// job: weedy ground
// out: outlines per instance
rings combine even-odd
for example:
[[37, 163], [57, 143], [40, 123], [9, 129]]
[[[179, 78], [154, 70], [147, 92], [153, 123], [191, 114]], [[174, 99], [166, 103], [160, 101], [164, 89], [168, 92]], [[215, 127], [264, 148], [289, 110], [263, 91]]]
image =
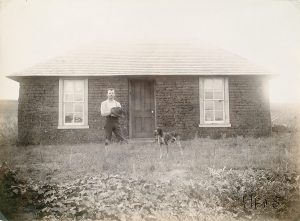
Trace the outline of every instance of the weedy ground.
[[[111, 144], [106, 152], [103, 144], [28, 146], [5, 146], [0, 149], [0, 162], [7, 162], [7, 166], [16, 170], [22, 179], [31, 180], [28, 188], [24, 190], [24, 185], [15, 184], [9, 189], [14, 192], [13, 197], [24, 197], [23, 192], [27, 192], [38, 197], [29, 199], [33, 202], [35, 217], [53, 220], [77, 219], [124, 220], [164, 220], [168, 218], [172, 220], [224, 220], [233, 219], [274, 220], [298, 217], [300, 199], [299, 184], [299, 145], [297, 133], [286, 133], [266, 138], [239, 137], [218, 139], [200, 138], [183, 142], [184, 151], [182, 156], [178, 146], [171, 146], [169, 156], [164, 155], [160, 160], [159, 146], [154, 143], [131, 143], [123, 145], [117, 144]], [[260, 208], [256, 209], [251, 205], [250, 198], [252, 194], [259, 198]], [[100, 188], [102, 192], [94, 192], [96, 184]], [[268, 207], [261, 206], [267, 199]], [[277, 209], [272, 207], [275, 201]], [[107, 194], [111, 196], [107, 202]], [[96, 199], [93, 194], [98, 194]]]
[[15, 146], [2, 147], [0, 150], [0, 161], [5, 162], [17, 169], [24, 175], [37, 180], [59, 182], [65, 182], [84, 175], [93, 175], [104, 172], [111, 173], [118, 173], [138, 176], [142, 176], [151, 180], [156, 179], [170, 180], [178, 177], [188, 179], [203, 175], [208, 167], [218, 169], [222, 168], [243, 169], [251, 168], [262, 169], [283, 169], [289, 171], [296, 171], [299, 157], [299, 151], [296, 133], [287, 133], [279, 135], [265, 138], [240, 137], [219, 139], [200, 138], [189, 141], [183, 141], [184, 151], [182, 156], [180, 153], [179, 147], [175, 145], [170, 147], [170, 151], [167, 157], [165, 152], [161, 160], [160, 157], [160, 147], [154, 143], [144, 143], [114, 144], [110, 145], [106, 153], [103, 143], [95, 144], [73, 145]]
[[[154, 220], [293, 220], [299, 219], [300, 186], [299, 166], [300, 152], [300, 138], [298, 130], [284, 130], [270, 137], [255, 138], [251, 137], [237, 137], [217, 139], [200, 138], [181, 142], [185, 149], [182, 156], [178, 146], [171, 146], [169, 156], [160, 157], [159, 146], [155, 143], [141, 143], [134, 142], [122, 145], [116, 143], [109, 146], [107, 153], [103, 143], [75, 145], [54, 145], [16, 146], [17, 132], [17, 124], [16, 117], [5, 117], [0, 120], [0, 187], [0, 211], [7, 214], [10, 219], [18, 219], [71, 220]], [[27, 211], [14, 217], [14, 212], [20, 201]], [[254, 208], [254, 201], [256, 197], [259, 208]]]

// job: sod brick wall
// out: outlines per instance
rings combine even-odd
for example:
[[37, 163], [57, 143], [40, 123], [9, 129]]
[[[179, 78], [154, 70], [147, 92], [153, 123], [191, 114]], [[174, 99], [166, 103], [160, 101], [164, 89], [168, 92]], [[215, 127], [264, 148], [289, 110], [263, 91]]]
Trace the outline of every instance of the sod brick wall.
[[271, 133], [271, 120], [267, 78], [262, 76], [231, 76], [228, 78], [229, 96], [229, 111], [231, 127], [221, 127], [217, 128], [213, 127], [209, 128], [198, 128], [198, 137], [206, 137], [208, 136], [217, 138], [223, 135], [228, 136], [252, 136], [256, 137], [263, 136], [269, 136]]
[[[229, 88], [229, 110], [231, 127], [218, 128], [214, 127], [208, 128], [199, 128], [198, 125], [200, 120], [199, 95], [199, 82], [197, 76], [156, 76], [150, 78], [155, 80], [156, 118], [156, 125], [167, 131], [176, 131], [181, 135], [183, 139], [190, 139], [196, 136], [203, 137], [211, 136], [216, 138], [223, 135], [230, 136], [242, 135], [251, 136], [266, 136], [271, 134], [271, 123], [269, 102], [266, 85], [266, 79], [261, 76], [229, 76], [228, 80]], [[100, 116], [100, 103], [106, 99], [107, 88], [112, 87], [116, 89], [116, 98], [127, 111], [126, 116], [121, 121], [121, 126], [124, 136], [128, 137], [129, 132], [128, 103], [129, 98], [128, 91], [129, 79], [125, 76], [120, 77], [89, 77], [88, 98], [88, 119], [89, 129], [58, 129], [59, 83], [59, 77], [23, 77], [20, 81], [19, 103], [18, 114], [18, 132], [19, 142], [23, 144], [45, 144], [102, 142], [104, 135], [104, 130], [103, 130], [105, 118]]]
[[[105, 118], [100, 116], [100, 103], [106, 99], [107, 89], [111, 87], [116, 88], [116, 93], [117, 99], [125, 109], [128, 109], [128, 82], [127, 78], [117, 77], [89, 78], [88, 97], [88, 119], [89, 129], [58, 129], [58, 120], [59, 114], [58, 110], [59, 102], [59, 78], [53, 77], [32, 77], [28, 78], [23, 78], [20, 83], [18, 121], [18, 134], [19, 142], [23, 144], [48, 144], [71, 143], [85, 143], [94, 142], [96, 143], [102, 141], [104, 137], [104, 124]], [[128, 136], [128, 115], [120, 121], [122, 130], [125, 137]]]

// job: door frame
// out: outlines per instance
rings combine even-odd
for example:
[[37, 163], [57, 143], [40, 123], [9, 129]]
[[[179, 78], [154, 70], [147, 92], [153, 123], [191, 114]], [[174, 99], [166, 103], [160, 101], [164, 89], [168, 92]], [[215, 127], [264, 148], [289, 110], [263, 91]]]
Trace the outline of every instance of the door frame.
[[[154, 128], [158, 127], [157, 126], [156, 103], [156, 82], [154, 78], [144, 77], [130, 77], [132, 78], [128, 78], [128, 93], [129, 99], [128, 97], [129, 105], [129, 138], [132, 139], [139, 139], [137, 138], [133, 138], [133, 133], [132, 127], [133, 123], [132, 108], [132, 96], [131, 98], [132, 92], [132, 81], [152, 81], [153, 83], [153, 88], [154, 104], [154, 108], [153, 106], [154, 112]], [[154, 134], [154, 131], [153, 132]]]

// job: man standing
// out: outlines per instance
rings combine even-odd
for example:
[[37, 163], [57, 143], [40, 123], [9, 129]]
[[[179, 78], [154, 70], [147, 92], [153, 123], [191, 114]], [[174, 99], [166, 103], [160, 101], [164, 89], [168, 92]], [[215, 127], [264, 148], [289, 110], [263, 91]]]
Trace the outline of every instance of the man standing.
[[101, 115], [107, 118], [106, 119], [106, 120], [104, 128], [105, 130], [105, 144], [106, 146], [111, 142], [112, 134], [113, 131], [115, 135], [118, 140], [119, 141], [123, 141], [125, 140], [122, 135], [118, 117], [119, 117], [111, 112], [111, 109], [115, 107], [121, 107], [120, 103], [115, 100], [114, 101], [115, 93], [113, 88], [109, 88], [107, 92], [107, 95], [108, 99], [102, 102], [101, 105]]

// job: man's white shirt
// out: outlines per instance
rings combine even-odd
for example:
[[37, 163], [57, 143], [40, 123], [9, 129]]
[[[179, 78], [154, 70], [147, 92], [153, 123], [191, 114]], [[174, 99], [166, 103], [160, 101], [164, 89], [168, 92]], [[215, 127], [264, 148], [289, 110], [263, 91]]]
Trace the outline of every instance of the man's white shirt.
[[114, 100], [110, 101], [109, 99], [106, 100], [101, 103], [101, 115], [104, 116], [109, 116], [111, 113], [111, 108], [116, 107], [121, 107], [120, 103]]

